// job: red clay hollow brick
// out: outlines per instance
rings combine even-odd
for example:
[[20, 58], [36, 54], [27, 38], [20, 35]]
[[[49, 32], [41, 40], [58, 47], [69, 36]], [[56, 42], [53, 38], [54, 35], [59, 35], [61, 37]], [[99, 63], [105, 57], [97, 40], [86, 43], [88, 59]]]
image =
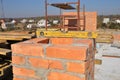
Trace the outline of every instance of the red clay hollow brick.
[[[97, 27], [97, 12], [85, 12], [85, 19], [86, 17], [85, 22], [86, 20], [85, 27], [85, 31], [96, 31]], [[77, 16], [77, 12], [64, 12], [63, 15], [68, 16], [74, 15]], [[76, 24], [76, 21], [74, 20], [69, 22], [68, 20], [70, 20], [70, 16], [69, 19], [64, 22], [64, 24], [68, 25], [72, 24]], [[80, 15], [83, 15], [82, 11], [81, 13], [80, 11]], [[83, 22], [81, 19], [80, 23], [82, 24]]]
[[24, 64], [25, 62], [25, 58], [24, 57], [16, 56], [12, 56], [12, 63], [15, 64]]
[[43, 59], [30, 58], [29, 61], [32, 66], [37, 68], [41, 68], [52, 69], [50, 68], [55, 69], [63, 69], [62, 63], [58, 61], [49, 60]]
[[85, 44], [89, 46], [89, 48], [93, 47], [93, 40], [87, 39], [77, 39], [73, 41], [75, 42], [73, 43], [80, 44]]
[[24, 76], [28, 77], [37, 78], [35, 75], [35, 72], [33, 70], [22, 68], [13, 67], [13, 73], [16, 75], [20, 76]]
[[82, 74], [85, 74], [87, 70], [86, 70], [88, 65], [87, 62], [80, 63], [76, 63], [70, 62], [71, 63], [67, 63], [67, 70], [70, 72], [74, 72]]
[[48, 80], [86, 80], [84, 78], [82, 79], [78, 77], [64, 73], [52, 72], [48, 75]]
[[17, 44], [13, 44], [12, 47], [12, 53], [20, 54], [34, 56], [41, 56], [42, 58], [43, 54], [43, 47], [39, 45], [31, 44], [19, 43]]
[[36, 38], [34, 39], [28, 40], [35, 43], [39, 43], [44, 44], [44, 43], [48, 44], [49, 43], [49, 39], [47, 38]]
[[50, 39], [52, 44], [57, 45], [68, 45], [73, 43], [73, 38], [52, 38]]
[[113, 34], [113, 37], [115, 41], [120, 41], [120, 34]]
[[24, 80], [26, 79], [18, 78], [13, 78], [13, 80]]
[[47, 57], [58, 58], [66, 59], [79, 60], [86, 60], [87, 56], [87, 48], [86, 47], [72, 46], [60, 46], [62, 47], [58, 46], [51, 46], [47, 48], [46, 53]]

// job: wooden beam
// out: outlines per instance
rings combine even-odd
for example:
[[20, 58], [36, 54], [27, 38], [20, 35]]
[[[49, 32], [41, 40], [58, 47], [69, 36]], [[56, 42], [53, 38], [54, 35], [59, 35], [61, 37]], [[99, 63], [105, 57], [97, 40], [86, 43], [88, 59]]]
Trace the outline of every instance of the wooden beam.
[[7, 49], [0, 48], [0, 55], [6, 55], [12, 52], [10, 51], [12, 50]]
[[95, 59], [95, 64], [101, 65], [102, 64], [102, 60], [98, 59]]
[[110, 55], [103, 55], [103, 57], [107, 57], [116, 58], [120, 58], [120, 56], [116, 56]]
[[0, 78], [6, 73], [4, 72], [8, 72], [7, 71], [11, 66], [10, 62], [5, 61], [2, 63], [0, 63]]
[[4, 33], [0, 33], [0, 40], [17, 40], [30, 39], [34, 36], [36, 35], [34, 34], [23, 34], [19, 33], [21, 34], [15, 33], [17, 34], [13, 33], [8, 33], [2, 32]]

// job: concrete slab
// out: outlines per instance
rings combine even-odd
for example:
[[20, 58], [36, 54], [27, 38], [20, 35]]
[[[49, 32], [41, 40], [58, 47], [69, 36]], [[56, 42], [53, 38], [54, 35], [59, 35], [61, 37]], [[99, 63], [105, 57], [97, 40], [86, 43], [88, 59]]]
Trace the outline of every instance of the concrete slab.
[[97, 44], [97, 48], [98, 52], [96, 55], [97, 60], [98, 58], [102, 60], [102, 65], [95, 65], [95, 80], [120, 80], [120, 69], [119, 71], [120, 67], [120, 58], [112, 57], [104, 57], [101, 55], [107, 55], [120, 56], [120, 49], [119, 49], [115, 47], [111, 47], [111, 44], [106, 44], [100, 43], [102, 44]]
[[120, 80], [120, 69], [119, 71], [120, 67], [120, 59], [118, 58], [110, 58], [104, 57], [106, 58], [102, 58], [103, 62], [102, 61], [102, 65], [96, 65], [95, 68], [96, 68], [95, 71], [95, 80]]

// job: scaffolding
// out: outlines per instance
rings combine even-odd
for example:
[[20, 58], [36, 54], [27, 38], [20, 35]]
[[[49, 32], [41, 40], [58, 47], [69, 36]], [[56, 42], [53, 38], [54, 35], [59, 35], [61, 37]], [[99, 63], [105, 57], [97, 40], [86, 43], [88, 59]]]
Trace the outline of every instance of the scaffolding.
[[[83, 17], [81, 17], [80, 10], [80, 0], [76, 1], [78, 2], [73, 2], [59, 3], [53, 3], [51, 4], [47, 3], [47, 0], [45, 0], [45, 15], [46, 23], [45, 27], [47, 31], [48, 25], [47, 27], [48, 15], [48, 7], [47, 9], [48, 5], [53, 6], [59, 8], [60, 8], [60, 16], [59, 16], [62, 21], [63, 19], [63, 23], [61, 20], [60, 24], [61, 22], [60, 26], [61, 30], [65, 30], [63, 31], [70, 30], [78, 30], [79, 31], [80, 30], [85, 30], [85, 6], [83, 6], [83, 13], [82, 11], [83, 15], [82, 13]], [[66, 15], [62, 15], [62, 10], [61, 12], [62, 8], [64, 10], [76, 10], [77, 14], [78, 15], [68, 15], [70, 16]], [[66, 26], [65, 21], [69, 19], [68, 17], [72, 17], [70, 18], [76, 20], [77, 24], [75, 25], [67, 25]], [[74, 5], [73, 4], [77, 6], [75, 7], [71, 6]], [[83, 24], [81, 24], [82, 21]], [[83, 29], [82, 28], [83, 26]]]

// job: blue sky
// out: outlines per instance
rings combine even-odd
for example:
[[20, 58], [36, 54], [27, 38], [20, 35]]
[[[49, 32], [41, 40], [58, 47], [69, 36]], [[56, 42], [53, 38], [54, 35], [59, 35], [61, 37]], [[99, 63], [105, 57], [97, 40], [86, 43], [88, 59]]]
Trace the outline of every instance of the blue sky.
[[[6, 18], [7, 17], [26, 17], [43, 16], [44, 14], [44, 0], [3, 0], [4, 10]], [[86, 6], [86, 10], [89, 11], [97, 11], [99, 15], [100, 14], [120, 14], [120, 0], [81, 0], [81, 7], [84, 3]], [[49, 14], [57, 14], [59, 13], [59, 9], [53, 7], [49, 7], [48, 10]], [[76, 0], [48, 0], [49, 3], [62, 2], [69, 2], [78, 1]], [[1, 3], [0, 6], [0, 18], [1, 16], [1, 12], [2, 14], [1, 9]]]

